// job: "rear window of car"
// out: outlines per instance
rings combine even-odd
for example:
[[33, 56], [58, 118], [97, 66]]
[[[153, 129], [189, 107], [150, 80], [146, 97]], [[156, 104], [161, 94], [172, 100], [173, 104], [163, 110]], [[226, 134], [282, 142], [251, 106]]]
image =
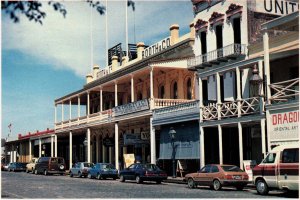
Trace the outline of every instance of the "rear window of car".
[[142, 168], [150, 171], [153, 170], [153, 171], [156, 170], [160, 170], [159, 167], [155, 166], [157, 165], [151, 164], [145, 164], [141, 165]]
[[93, 164], [91, 163], [84, 163], [84, 165], [83, 163], [84, 167], [89, 167], [89, 168], [93, 167]]
[[63, 164], [64, 162], [65, 161], [61, 158], [51, 158], [51, 163], [54, 163]]
[[235, 166], [221, 166], [224, 171], [229, 172], [243, 172], [239, 167]]
[[111, 164], [103, 164], [102, 167], [102, 169], [115, 169], [115, 167]]

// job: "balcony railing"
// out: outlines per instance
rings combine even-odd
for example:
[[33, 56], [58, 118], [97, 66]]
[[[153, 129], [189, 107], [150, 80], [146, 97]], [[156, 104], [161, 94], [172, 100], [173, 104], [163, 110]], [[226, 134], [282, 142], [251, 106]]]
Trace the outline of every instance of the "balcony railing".
[[178, 99], [154, 99], [154, 107], [155, 109], [165, 107], [173, 106], [178, 105], [184, 103], [186, 103], [194, 101], [194, 100]]
[[279, 103], [291, 101], [295, 100], [299, 100], [299, 78], [298, 78], [290, 80], [276, 83], [274, 83], [269, 85], [271, 92], [272, 95], [271, 96], [269, 99], [271, 100], [271, 103]]
[[247, 45], [243, 44], [234, 43], [232, 44], [216, 50], [208, 52], [207, 54], [201, 55], [191, 58], [189, 58], [187, 62], [188, 68], [193, 68], [199, 66], [205, 65], [219, 64], [219, 62], [226, 61], [230, 60], [228, 59], [233, 59], [237, 57], [242, 55], [246, 55], [246, 46]]
[[[241, 116], [246, 115], [258, 113], [260, 112], [260, 101], [259, 97], [251, 97], [253, 98], [242, 99], [240, 102], [240, 108], [239, 107], [239, 103], [238, 101], [224, 102], [220, 104], [220, 108], [218, 108], [218, 104], [214, 102], [212, 103], [208, 103], [208, 105], [203, 107], [202, 110], [202, 114], [204, 122], [205, 121], [218, 119], [218, 109], [220, 109], [220, 118], [222, 119], [232, 117], [239, 117], [239, 112]], [[239, 110], [239, 108], [240, 109], [240, 113]]]

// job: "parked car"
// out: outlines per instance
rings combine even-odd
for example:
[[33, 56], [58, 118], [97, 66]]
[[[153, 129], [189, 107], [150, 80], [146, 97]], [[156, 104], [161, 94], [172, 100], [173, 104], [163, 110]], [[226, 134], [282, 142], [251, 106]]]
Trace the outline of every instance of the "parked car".
[[138, 184], [143, 182], [144, 181], [156, 181], [156, 183], [160, 184], [162, 181], [167, 179], [167, 173], [160, 169], [157, 165], [153, 164], [148, 164], [136, 163], [129, 166], [129, 167], [123, 170], [121, 170], [119, 175], [120, 177], [120, 182], [124, 182], [126, 180], [136, 180], [136, 181]]
[[26, 163], [14, 162], [12, 164], [11, 162], [8, 166], [8, 170], [9, 172], [13, 171], [11, 172], [20, 171], [26, 171]]
[[88, 177], [91, 178], [103, 179], [110, 178], [114, 179], [114, 180], [118, 178], [118, 171], [115, 167], [115, 166], [109, 163], [96, 163], [89, 171]]
[[90, 169], [95, 165], [93, 163], [83, 162], [78, 162], [77, 164], [76, 162], [70, 170], [70, 177], [76, 176], [81, 177], [87, 177], [88, 174]]
[[53, 174], [59, 174], [63, 175], [65, 172], [65, 167], [66, 169], [64, 158], [60, 157], [40, 157], [37, 162], [35, 166], [35, 175], [43, 173], [44, 175]]
[[253, 168], [253, 180], [257, 190], [258, 194], [264, 195], [268, 194], [269, 190], [275, 189], [286, 190], [292, 190], [299, 191], [299, 148], [298, 144], [293, 145], [291, 144], [289, 145], [281, 145], [271, 150], [263, 161], [258, 165]]
[[201, 170], [196, 173], [192, 173], [188, 174], [185, 176], [185, 180], [187, 183], [189, 188], [193, 188], [197, 186], [197, 185], [208, 186], [215, 190], [219, 190], [224, 186], [233, 186], [237, 188], [237, 190], [241, 190], [249, 183], [248, 178], [249, 178], [246, 172], [245, 172], [238, 167], [233, 165], [232, 165], [209, 164], [204, 166]]
[[9, 162], [8, 164], [4, 164], [3, 169], [3, 171], [8, 171]]
[[29, 173], [30, 172], [34, 173], [36, 163], [38, 159], [39, 158], [32, 158], [30, 162], [26, 165], [26, 172]]

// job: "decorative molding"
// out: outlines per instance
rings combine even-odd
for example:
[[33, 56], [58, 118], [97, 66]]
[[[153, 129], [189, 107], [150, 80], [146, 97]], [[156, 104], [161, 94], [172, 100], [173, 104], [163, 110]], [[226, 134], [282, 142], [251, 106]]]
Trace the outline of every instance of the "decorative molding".
[[196, 31], [200, 31], [198, 30], [203, 29], [206, 31], [207, 31], [208, 23], [208, 22], [204, 20], [198, 19], [195, 24], [195, 26], [194, 26]]
[[227, 11], [226, 10], [227, 19], [230, 19], [233, 15], [237, 14], [241, 14], [242, 12], [243, 6], [236, 4], [233, 3], [231, 4], [230, 5]]
[[223, 23], [224, 22], [224, 18], [225, 14], [219, 13], [217, 12], [213, 12], [209, 20], [211, 26], [216, 23], [219, 22]]

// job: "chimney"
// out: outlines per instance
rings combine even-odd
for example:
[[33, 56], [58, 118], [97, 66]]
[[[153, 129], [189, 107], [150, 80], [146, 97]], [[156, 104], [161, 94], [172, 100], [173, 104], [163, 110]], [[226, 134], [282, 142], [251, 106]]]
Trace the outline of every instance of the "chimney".
[[112, 56], [112, 68], [111, 72], [113, 72], [117, 70], [118, 64], [118, 57], [116, 56]]
[[93, 81], [93, 76], [91, 74], [87, 74], [89, 75], [86, 75], [86, 82], [87, 84]]
[[93, 77], [95, 81], [97, 78], [97, 74], [100, 70], [99, 71], [99, 66], [98, 65], [94, 65], [93, 68]]
[[173, 45], [178, 41], [179, 37], [179, 25], [177, 24], [173, 24], [170, 28], [171, 41], [171, 45]]
[[123, 56], [122, 59], [122, 67], [124, 67], [128, 61], [128, 57], [127, 56]]
[[194, 24], [192, 21], [189, 26], [190, 26], [190, 38], [195, 38], [195, 29]]
[[142, 59], [142, 55], [143, 57], [142, 52], [145, 48], [145, 46], [143, 42], [139, 42], [138, 44], [137, 42], [137, 57], [138, 59]]

